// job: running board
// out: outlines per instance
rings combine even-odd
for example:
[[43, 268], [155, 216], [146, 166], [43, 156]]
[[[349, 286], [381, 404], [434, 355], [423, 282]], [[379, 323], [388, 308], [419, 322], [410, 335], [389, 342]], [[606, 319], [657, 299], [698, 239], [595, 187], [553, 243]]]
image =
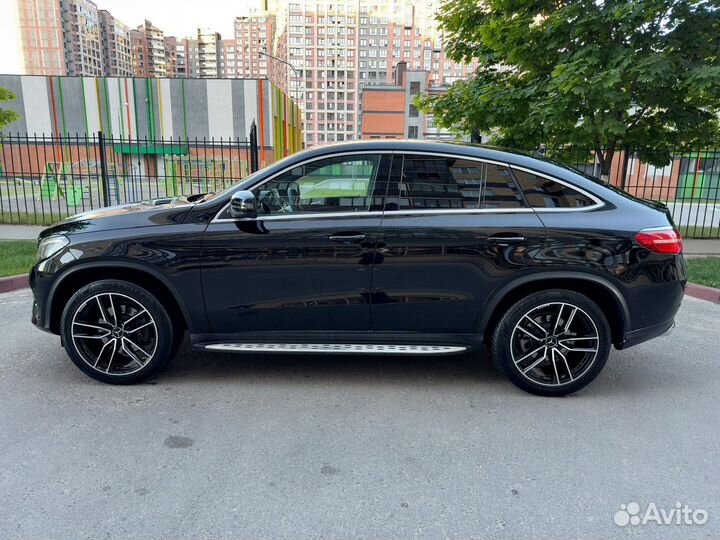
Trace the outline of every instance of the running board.
[[217, 343], [198, 346], [206, 350], [232, 352], [266, 352], [289, 353], [330, 353], [341, 354], [346, 353], [369, 354], [404, 354], [421, 355], [461, 353], [467, 350], [466, 346], [378, 344], [347, 344], [293, 343]]

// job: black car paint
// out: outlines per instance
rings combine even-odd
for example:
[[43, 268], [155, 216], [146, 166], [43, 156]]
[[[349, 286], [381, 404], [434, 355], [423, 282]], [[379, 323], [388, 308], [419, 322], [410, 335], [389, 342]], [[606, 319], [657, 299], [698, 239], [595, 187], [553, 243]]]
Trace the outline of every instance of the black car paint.
[[[44, 231], [41, 237], [64, 233], [72, 241], [66, 248], [33, 268], [30, 278], [36, 301], [32, 320], [41, 328], [57, 333], [62, 306], [57, 299], [67, 300], [68, 292], [63, 287], [78, 271], [99, 280], [108, 269], [144, 272], [163, 285], [175, 300], [195, 343], [242, 339], [330, 341], [344, 340], [481, 343], [494, 309], [516, 287], [543, 280], [558, 283], [584, 280], [601, 285], [616, 302], [620, 332], [615, 338], [616, 347], [629, 346], [659, 334], [670, 327], [683, 295], [686, 277], [682, 256], [654, 254], [632, 241], [638, 230], [671, 224], [666, 211], [598, 183], [559, 165], [527, 155], [478, 146], [402, 141], [381, 141], [321, 147], [293, 155], [256, 173], [232, 189], [195, 205], [179, 199], [166, 204], [140, 203], [79, 214]], [[442, 215], [390, 213], [384, 215], [304, 218], [299, 220], [211, 221], [224, 209], [233, 191], [249, 188], [283, 170], [311, 158], [362, 151], [373, 152], [432, 152], [499, 161], [568, 181], [603, 200], [603, 206], [592, 210]], [[361, 243], [333, 242], [330, 235], [361, 233], [366, 237]], [[492, 237], [523, 236], [524, 242], [504, 244]]]

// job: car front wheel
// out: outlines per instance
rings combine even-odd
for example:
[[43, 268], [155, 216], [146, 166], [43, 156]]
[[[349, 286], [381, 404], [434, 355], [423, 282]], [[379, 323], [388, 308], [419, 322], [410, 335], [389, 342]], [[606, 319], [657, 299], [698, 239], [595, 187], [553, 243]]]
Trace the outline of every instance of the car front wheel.
[[559, 289], [534, 293], [517, 302], [504, 314], [493, 333], [491, 347], [495, 364], [516, 386], [531, 393], [547, 396], [561, 396], [576, 392], [594, 380], [604, 366], [611, 348], [611, 333], [604, 313], [592, 300], [577, 292]]
[[131, 283], [117, 280], [102, 280], [87, 285], [76, 292], [65, 307], [61, 322], [61, 328], [66, 351], [77, 367], [94, 379], [110, 384], [130, 384], [138, 382], [154, 374], [164, 367], [172, 357], [175, 349], [174, 330], [167, 312], [154, 295], [142, 288]]

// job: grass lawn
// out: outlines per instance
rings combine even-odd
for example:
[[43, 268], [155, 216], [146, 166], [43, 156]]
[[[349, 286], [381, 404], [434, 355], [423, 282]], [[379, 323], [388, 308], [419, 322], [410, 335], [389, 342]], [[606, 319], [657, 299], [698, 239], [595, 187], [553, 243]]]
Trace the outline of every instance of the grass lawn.
[[700, 258], [685, 259], [686, 264], [688, 271], [690, 282], [699, 284], [711, 287], [720, 288], [720, 257], [704, 257]]
[[0, 277], [11, 276], [28, 273], [35, 262], [37, 253], [37, 242], [30, 240], [20, 240], [14, 241], [0, 240]]

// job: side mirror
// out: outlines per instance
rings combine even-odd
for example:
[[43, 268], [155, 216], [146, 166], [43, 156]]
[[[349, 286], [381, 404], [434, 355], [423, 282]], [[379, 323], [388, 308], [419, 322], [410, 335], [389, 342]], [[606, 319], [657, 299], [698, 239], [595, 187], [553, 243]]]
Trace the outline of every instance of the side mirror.
[[230, 200], [229, 213], [232, 218], [238, 219], [242, 218], [253, 219], [257, 217], [256, 199], [253, 193], [245, 190], [234, 192]]

